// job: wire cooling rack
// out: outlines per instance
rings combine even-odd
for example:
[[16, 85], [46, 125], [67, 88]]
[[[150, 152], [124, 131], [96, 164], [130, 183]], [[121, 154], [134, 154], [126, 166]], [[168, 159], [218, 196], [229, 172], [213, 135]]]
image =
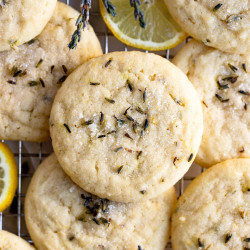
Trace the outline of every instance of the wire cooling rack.
[[[24, 213], [24, 201], [28, 185], [37, 167], [42, 161], [45, 158], [50, 155], [53, 150], [50, 142], [42, 143], [34, 143], [18, 141], [17, 142], [9, 141], [4, 141], [10, 146], [14, 153], [18, 167], [18, 186], [16, 194], [12, 204], [9, 208], [2, 213], [0, 213], [0, 229], [6, 230], [19, 236], [31, 243], [33, 243], [29, 235], [25, 224]], [[108, 30], [102, 19], [99, 11], [98, 0], [92, 0], [92, 8], [90, 14], [90, 22], [94, 29], [101, 43], [104, 52], [106, 53], [114, 51], [126, 51], [135, 50], [134, 48], [128, 47], [116, 39]], [[198, 175], [205, 170], [196, 165], [194, 163], [188, 172], [176, 185], [176, 190], [178, 197], [182, 194], [187, 185]], [[154, 52], [168, 59], [171, 59], [182, 45], [177, 47], [177, 48], [165, 51]], [[64, 0], [63, 2], [79, 10], [79, 4], [80, 0]], [[166, 249], [171, 249], [171, 243], [169, 242]]]

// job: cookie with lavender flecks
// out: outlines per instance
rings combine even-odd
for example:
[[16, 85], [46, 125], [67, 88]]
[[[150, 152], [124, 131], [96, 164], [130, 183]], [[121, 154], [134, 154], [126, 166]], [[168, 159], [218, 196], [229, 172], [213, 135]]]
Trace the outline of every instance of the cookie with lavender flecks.
[[185, 31], [193, 37], [209, 46], [231, 53], [244, 54], [250, 53], [250, 44], [249, 40], [250, 34], [250, 9], [249, 0], [187, 0], [165, 0], [165, 1], [172, 16], [183, 29]]
[[250, 159], [233, 159], [217, 164], [208, 169], [190, 183], [182, 196], [178, 200], [176, 208], [172, 217], [171, 234], [172, 245], [174, 250], [181, 250], [185, 249], [189, 250], [196, 249], [226, 250], [231, 249], [249, 249], [250, 245]]
[[195, 161], [203, 167], [209, 167], [215, 164], [228, 159], [244, 157], [246, 158], [250, 157], [250, 64], [250, 56], [226, 53], [206, 46], [199, 42], [193, 40], [183, 47], [172, 62], [185, 72], [189, 79], [193, 84], [198, 94], [203, 108], [204, 130], [201, 144]]
[[108, 249], [112, 250], [129, 249], [147, 249], [164, 250], [168, 240], [170, 231], [170, 219], [176, 203], [176, 195], [173, 187], [155, 199], [136, 203], [119, 203], [99, 198], [86, 192], [76, 185], [64, 172], [60, 166], [54, 154], [49, 157], [39, 166], [32, 179], [29, 187], [25, 201], [25, 217], [27, 226], [30, 233], [31, 237], [38, 249], [45, 250], [84, 249], [88, 250], [97, 249]]
[[69, 76], [56, 96], [53, 106], [50, 119], [50, 129], [54, 151], [62, 167], [72, 180], [87, 191], [100, 197], [120, 202], [133, 202], [158, 196], [176, 183], [187, 171], [191, 165], [198, 150], [203, 130], [201, 105], [196, 92], [187, 78], [180, 70], [167, 60], [157, 55], [138, 52], [114, 52], [90, 60], [79, 67]]
[[[2, 104], [0, 107], [0, 139], [11, 140], [18, 140], [40, 142], [50, 139], [48, 120], [54, 96], [69, 74], [78, 66], [89, 59], [102, 54], [101, 46], [90, 24], [85, 30], [81, 41], [75, 50], [69, 50], [67, 45], [75, 28], [75, 21], [79, 13], [65, 4], [58, 2], [52, 17], [41, 33], [37, 37], [22, 45], [16, 50], [5, 51], [0, 53], [0, 101]], [[10, 4], [15, 1], [9, 1]]]

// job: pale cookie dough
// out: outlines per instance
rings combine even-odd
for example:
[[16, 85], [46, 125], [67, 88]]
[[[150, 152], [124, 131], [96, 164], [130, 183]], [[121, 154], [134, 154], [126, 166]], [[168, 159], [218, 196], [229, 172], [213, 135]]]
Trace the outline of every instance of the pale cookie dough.
[[172, 218], [171, 238], [172, 244], [174, 250], [195, 249], [223, 250], [230, 249], [249, 249], [250, 245], [250, 159], [235, 159], [220, 163], [208, 169], [193, 181], [178, 200], [176, 208]]
[[31, 245], [21, 238], [13, 234], [6, 231], [0, 230], [0, 249], [3, 250], [35, 250]]
[[84, 64], [71, 74], [57, 95], [52, 110], [50, 121], [50, 128], [53, 146], [59, 161], [65, 171], [76, 183], [87, 191], [100, 197], [120, 202], [130, 202], [155, 197], [165, 191], [172, 186], [186, 173], [194, 159], [200, 143], [202, 132], [202, 112], [200, 102], [192, 85], [181, 71], [167, 60], [157, 55], [138, 52], [114, 52], [92, 60]]
[[51, 17], [56, 6], [57, 0], [24, 0], [20, 1], [10, 0], [0, 0], [0, 51], [8, 50], [24, 43], [30, 40], [39, 35]]
[[49, 116], [52, 104], [55, 94], [66, 78], [75, 68], [90, 58], [101, 55], [102, 51], [98, 39], [90, 26], [83, 32], [82, 39], [78, 45], [76, 50], [70, 50], [67, 46], [75, 29], [75, 22], [79, 13], [63, 3], [58, 2], [56, 10], [52, 18], [39, 36], [24, 45], [20, 46], [18, 50], [13, 50], [0, 53], [0, 82], [1, 86], [0, 91], [0, 139], [13, 140], [19, 140], [41, 142], [49, 139]]
[[209, 167], [215, 164], [228, 159], [243, 157], [250, 157], [250, 64], [250, 55], [240, 55], [224, 53], [218, 50], [207, 47], [201, 43], [195, 41], [191, 41], [177, 54], [173, 61], [188, 77], [196, 89], [203, 107], [204, 131], [201, 144], [195, 161], [203, 167]]
[[175, 19], [184, 30], [193, 37], [205, 43], [206, 45], [214, 47], [226, 52], [242, 54], [250, 53], [250, 1], [248, 0], [175, 0], [165, 0], [166, 3], [170, 12]]
[[140, 203], [131, 203], [123, 204], [101, 199], [85, 192], [73, 182], [64, 172], [60, 166], [54, 154], [44, 161], [40, 166], [33, 177], [29, 187], [25, 202], [25, 215], [26, 223], [32, 239], [39, 250], [43, 250], [47, 249], [56, 250], [100, 249], [119, 250], [137, 250], [139, 245], [144, 250], [150, 249], [161, 250], [165, 249], [169, 237], [170, 229], [170, 217], [175, 206], [176, 202], [176, 195], [173, 187], [159, 197], [153, 200], [147, 200]]

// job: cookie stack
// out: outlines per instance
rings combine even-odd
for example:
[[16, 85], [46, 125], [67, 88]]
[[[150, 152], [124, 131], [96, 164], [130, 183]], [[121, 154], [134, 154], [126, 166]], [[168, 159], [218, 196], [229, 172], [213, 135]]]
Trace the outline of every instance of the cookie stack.
[[172, 231], [173, 249], [249, 249], [250, 245], [250, 138], [250, 114], [249, 110], [250, 96], [250, 18], [249, 1], [197, 1], [165, 0], [172, 15], [183, 29], [199, 41], [192, 40], [185, 45], [176, 56], [173, 61], [188, 77], [195, 87], [203, 107], [204, 131], [200, 147], [195, 161], [202, 166], [210, 169], [194, 180], [180, 198], [173, 216]]
[[53, 105], [50, 118], [50, 131], [55, 154], [42, 163], [32, 179], [26, 198], [25, 207], [26, 222], [32, 238], [38, 249], [164, 249], [168, 240], [171, 216], [176, 200], [173, 185], [184, 175], [191, 165], [198, 150], [202, 134], [202, 114], [200, 102], [192, 85], [181, 71], [167, 60], [157, 55], [138, 52], [114, 52], [90, 60], [79, 67], [69, 76], [57, 93]]

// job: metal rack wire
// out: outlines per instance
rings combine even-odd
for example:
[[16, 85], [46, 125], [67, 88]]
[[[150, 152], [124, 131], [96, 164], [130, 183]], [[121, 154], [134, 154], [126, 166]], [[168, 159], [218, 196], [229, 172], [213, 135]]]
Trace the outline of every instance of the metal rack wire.
[[[14, 233], [31, 243], [32, 243], [25, 224], [23, 208], [26, 191], [31, 178], [36, 168], [42, 161], [46, 157], [53, 151], [50, 143], [32, 143], [19, 141], [17, 142], [11, 142], [7, 141], [6, 143], [12, 148], [18, 164], [18, 186], [15, 198], [10, 208], [0, 214], [0, 229], [6, 230]], [[101, 28], [96, 24], [102, 22], [97, 3], [95, 5], [91, 12], [90, 17], [94, 19], [98, 19], [97, 23], [92, 23], [97, 35], [99, 38], [104, 52], [107, 53], [114, 50], [113, 45], [114, 43], [118, 44], [119, 50], [123, 50], [127, 51], [132, 49], [123, 44], [113, 37], [113, 35], [108, 30], [104, 23]], [[183, 193], [186, 186], [199, 174], [205, 170], [193, 165], [191, 169], [176, 185], [176, 190], [179, 197]], [[166, 51], [156, 52], [167, 59], [171, 58], [174, 54], [173, 50], [168, 50]], [[61, 0], [71, 6], [76, 6], [79, 4], [79, 0]], [[27, 163], [34, 167], [27, 169]], [[166, 249], [171, 249], [171, 243], [169, 243]], [[99, 1], [95, 0], [93, 1], [97, 2]]]

